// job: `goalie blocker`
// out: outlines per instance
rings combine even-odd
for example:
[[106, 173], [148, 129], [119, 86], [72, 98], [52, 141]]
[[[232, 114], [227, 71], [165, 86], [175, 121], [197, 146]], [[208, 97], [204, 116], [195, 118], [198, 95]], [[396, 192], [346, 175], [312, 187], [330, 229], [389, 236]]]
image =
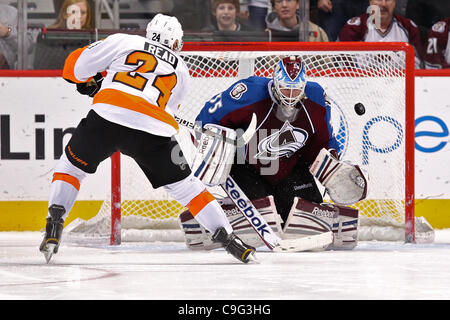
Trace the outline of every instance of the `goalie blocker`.
[[[207, 124], [203, 127], [209, 132], [201, 135], [197, 145], [197, 151], [191, 167], [195, 176], [199, 178], [205, 185], [210, 186], [218, 185], [224, 183], [230, 172], [236, 150], [236, 146], [226, 141], [236, 141], [236, 132], [231, 129], [217, 125], [211, 124]], [[223, 138], [224, 139], [217, 139], [216, 135]]]
[[[353, 249], [357, 244], [358, 218], [358, 210], [344, 206], [328, 204], [317, 204], [296, 197], [283, 230], [281, 218], [277, 213], [272, 195], [261, 199], [252, 200], [252, 203], [260, 213], [277, 236], [283, 239], [295, 239], [325, 233], [329, 231], [333, 231], [333, 241], [329, 246], [316, 248], [313, 250], [334, 250]], [[181, 226], [184, 233], [187, 246], [191, 249], [196, 250], [211, 250], [221, 247], [212, 241], [212, 235], [202, 227], [193, 217], [188, 210], [179, 215]], [[238, 208], [227, 198], [220, 203], [235, 233], [246, 243], [255, 247], [259, 247], [264, 246], [264, 243]]]

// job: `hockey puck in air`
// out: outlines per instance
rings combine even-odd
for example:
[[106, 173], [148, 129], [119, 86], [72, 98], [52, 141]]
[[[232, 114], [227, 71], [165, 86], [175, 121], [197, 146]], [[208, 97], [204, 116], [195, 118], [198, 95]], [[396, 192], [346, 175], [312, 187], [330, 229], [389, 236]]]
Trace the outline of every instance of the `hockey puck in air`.
[[356, 103], [354, 107], [355, 112], [359, 115], [363, 115], [365, 112], [365, 108], [363, 104], [361, 103]]

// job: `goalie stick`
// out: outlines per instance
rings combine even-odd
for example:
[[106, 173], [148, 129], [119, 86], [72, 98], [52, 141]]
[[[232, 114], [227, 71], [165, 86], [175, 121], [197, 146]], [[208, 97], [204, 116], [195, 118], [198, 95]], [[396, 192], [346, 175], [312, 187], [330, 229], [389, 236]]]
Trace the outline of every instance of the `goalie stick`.
[[200, 133], [204, 133], [213, 137], [223, 140], [228, 143], [236, 145], [237, 147], [241, 147], [247, 144], [256, 131], [257, 119], [255, 114], [253, 113], [251, 121], [248, 127], [244, 133], [238, 139], [234, 140], [224, 137], [209, 130], [204, 128], [200, 125], [178, 117], [178, 116], [174, 115], [175, 120], [181, 125]]
[[282, 239], [276, 235], [249, 199], [232, 178], [228, 176], [225, 182], [221, 185], [224, 190], [229, 196], [234, 203], [246, 218], [268, 248], [275, 252], [294, 252], [314, 250], [323, 248], [333, 242], [333, 235], [331, 231], [315, 235], [292, 239]]

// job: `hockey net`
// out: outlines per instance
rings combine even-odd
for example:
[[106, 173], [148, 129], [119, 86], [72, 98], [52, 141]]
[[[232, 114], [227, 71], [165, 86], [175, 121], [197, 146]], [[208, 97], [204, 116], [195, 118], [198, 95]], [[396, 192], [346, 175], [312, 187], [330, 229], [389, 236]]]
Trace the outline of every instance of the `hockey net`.
[[[414, 52], [409, 45], [401, 43], [188, 43], [184, 47], [182, 56], [190, 71], [192, 80], [187, 97], [177, 116], [192, 122], [205, 102], [209, 100], [238, 80], [253, 75], [271, 78], [273, 68], [281, 57], [292, 55], [301, 56], [305, 64], [309, 81], [315, 81], [322, 85], [330, 100], [334, 132], [340, 145], [341, 158], [359, 165], [368, 178], [368, 197], [354, 206], [360, 210], [360, 240], [398, 240], [414, 242]], [[97, 215], [89, 221], [76, 221], [67, 227], [69, 232], [91, 237], [111, 239], [111, 244], [123, 241], [184, 241], [177, 217], [185, 209], [161, 189], [154, 190], [130, 157], [116, 155], [113, 158], [112, 196], [108, 196]], [[187, 158], [191, 160], [194, 151], [187, 128], [181, 128], [177, 139]], [[357, 115], [354, 107], [358, 102], [365, 106], [365, 114]], [[211, 188], [211, 193], [220, 197], [225, 195], [217, 188]]]

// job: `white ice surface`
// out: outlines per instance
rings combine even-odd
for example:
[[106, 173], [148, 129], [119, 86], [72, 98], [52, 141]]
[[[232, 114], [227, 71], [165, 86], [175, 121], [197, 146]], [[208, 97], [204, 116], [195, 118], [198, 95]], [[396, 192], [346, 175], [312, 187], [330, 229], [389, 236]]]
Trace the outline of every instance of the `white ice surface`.
[[412, 244], [377, 242], [361, 242], [353, 251], [339, 251], [288, 253], [275, 253], [264, 250], [257, 253], [260, 264], [242, 264], [222, 250], [207, 252], [189, 251], [183, 243], [135, 244], [128, 243], [117, 247], [107, 246], [80, 246], [63, 242], [57, 255], [47, 265], [38, 248], [42, 235], [38, 232], [0, 232], [0, 300], [52, 299], [89, 300], [93, 299], [122, 300], [134, 299], [159, 300], [207, 299], [235, 300], [348, 299], [450, 299], [450, 230], [437, 230], [435, 244]]

